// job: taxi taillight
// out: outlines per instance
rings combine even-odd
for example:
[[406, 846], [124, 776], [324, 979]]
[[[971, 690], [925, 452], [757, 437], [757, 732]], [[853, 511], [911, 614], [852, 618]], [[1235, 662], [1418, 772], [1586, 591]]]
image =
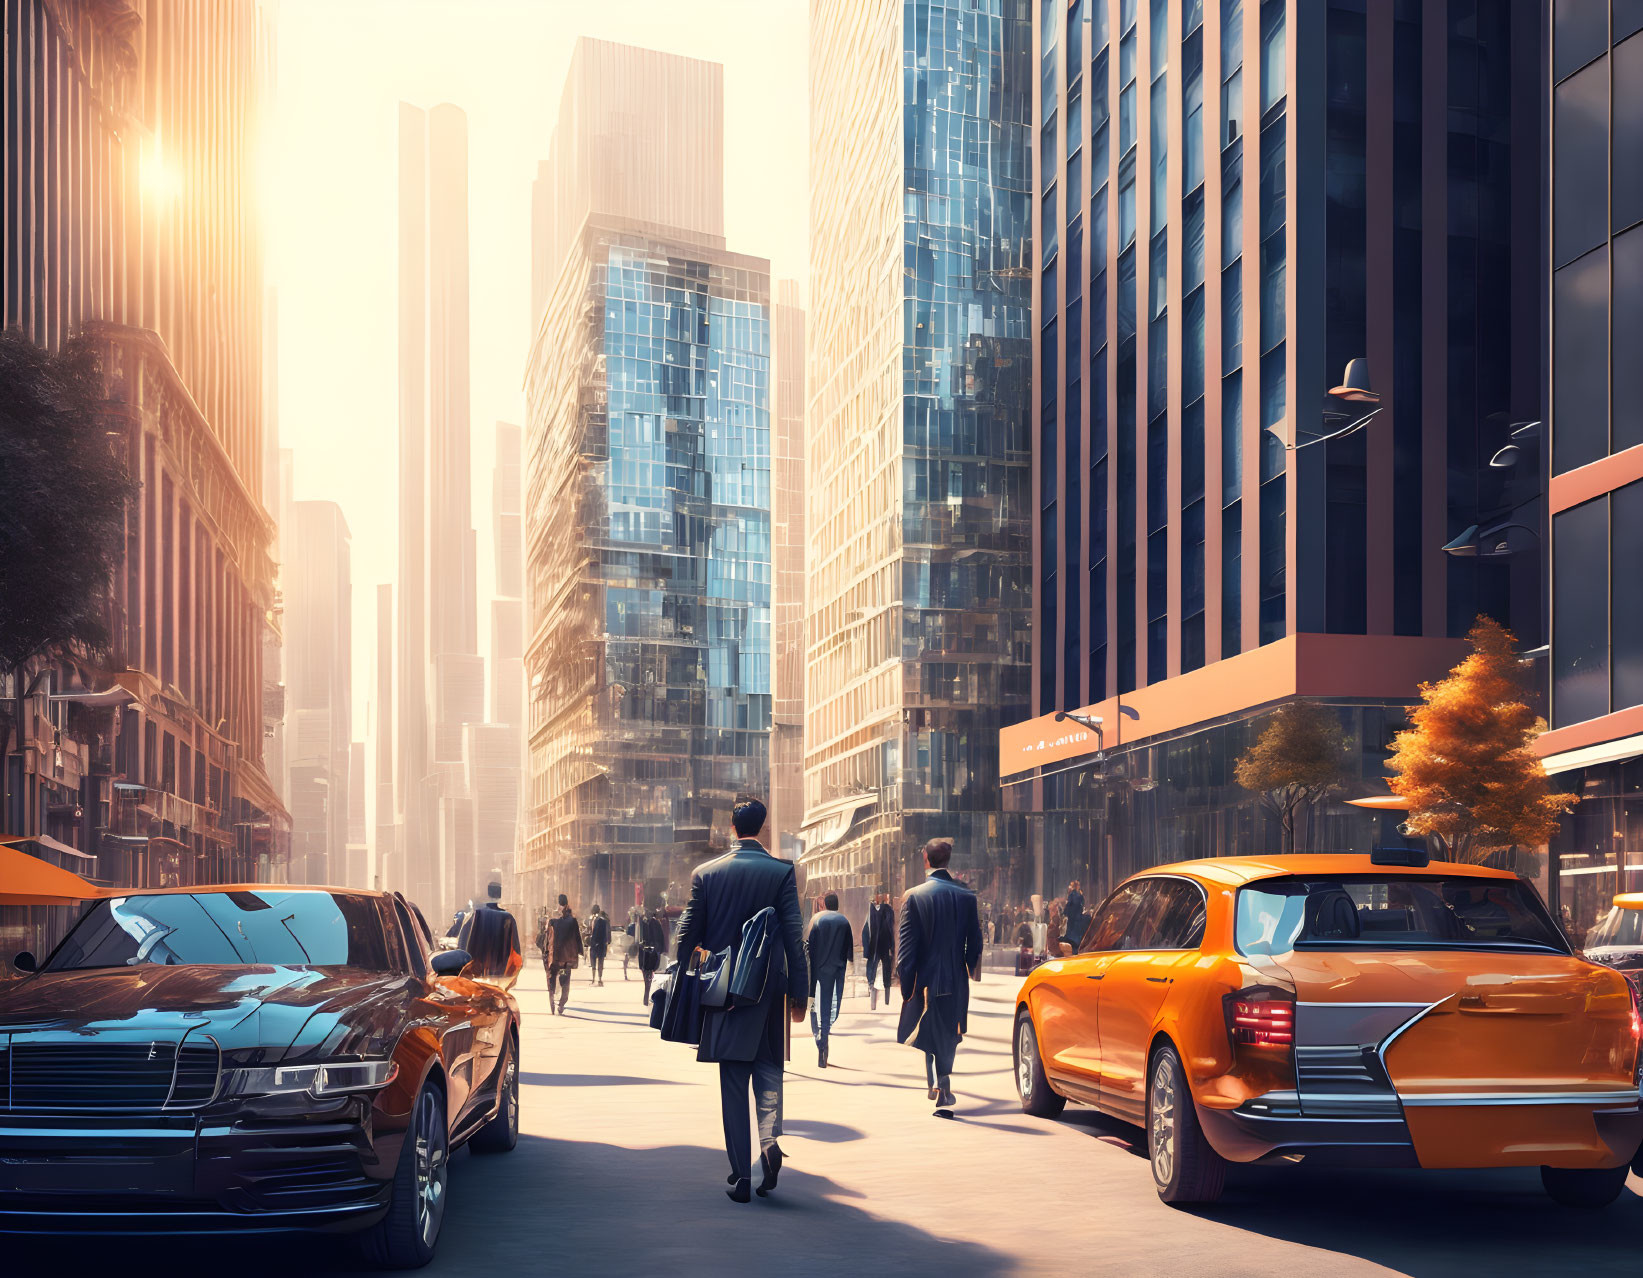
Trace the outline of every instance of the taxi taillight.
[[1229, 1035], [1233, 1043], [1258, 1046], [1292, 1047], [1294, 1043], [1295, 1003], [1291, 993], [1269, 987], [1252, 987], [1226, 995], [1225, 1006]]

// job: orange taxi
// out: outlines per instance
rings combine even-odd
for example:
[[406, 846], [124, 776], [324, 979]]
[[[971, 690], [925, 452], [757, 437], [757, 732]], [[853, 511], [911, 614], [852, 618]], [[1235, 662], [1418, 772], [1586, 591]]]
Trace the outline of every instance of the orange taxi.
[[1144, 1127], [1157, 1192], [1170, 1203], [1212, 1202], [1222, 1191], [1227, 1164], [1272, 1161], [1439, 1168], [1539, 1166], [1546, 1192], [1565, 1205], [1602, 1206], [1618, 1197], [1643, 1138], [1643, 1021], [1637, 993], [1622, 974], [1576, 954], [1530, 884], [1509, 872], [1398, 853], [1213, 859], [1157, 867], [1123, 882], [1092, 915], [1080, 947], [1036, 968], [1019, 991], [1014, 1040], [1017, 1087], [1026, 1113], [1055, 1118], [1069, 1098]]

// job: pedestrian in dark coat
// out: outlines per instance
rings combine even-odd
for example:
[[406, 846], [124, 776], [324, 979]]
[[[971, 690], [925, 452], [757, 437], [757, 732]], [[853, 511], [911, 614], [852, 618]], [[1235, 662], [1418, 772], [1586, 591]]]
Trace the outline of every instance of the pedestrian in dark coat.
[[922, 850], [930, 873], [926, 881], [905, 894], [899, 939], [898, 973], [903, 999], [897, 1039], [926, 1053], [929, 1097], [937, 1103], [936, 1115], [950, 1118], [955, 1099], [949, 1085], [956, 1049], [967, 1027], [969, 981], [980, 979], [982, 940], [975, 894], [952, 878], [947, 869], [953, 851], [950, 841], [939, 839], [928, 841]]
[[885, 1000], [889, 1005], [896, 938], [896, 916], [888, 893], [881, 893], [874, 897], [863, 933], [862, 949], [870, 992], [870, 1010], [876, 1010], [878, 995], [877, 982], [882, 978]]
[[1064, 939], [1071, 943], [1076, 951], [1081, 943], [1088, 922], [1085, 912], [1085, 900], [1079, 880], [1073, 880], [1069, 884], [1064, 907]]
[[839, 912], [837, 894], [828, 892], [823, 899], [823, 909], [813, 916], [807, 939], [807, 953], [815, 1002], [811, 1012], [811, 1027], [817, 1045], [819, 1067], [827, 1068], [830, 1028], [837, 1018], [843, 991], [845, 968], [854, 962], [854, 936], [848, 920]]
[[[558, 895], [559, 913], [546, 921], [548, 946], [543, 952], [548, 968], [550, 1011], [563, 1015], [568, 998], [571, 970], [578, 966], [583, 947], [580, 925], [572, 912], [565, 894]], [[555, 1007], [555, 982], [558, 986], [557, 1003]]]
[[592, 907], [587, 947], [587, 951], [590, 962], [590, 983], [603, 986], [603, 968], [611, 937], [610, 923], [597, 903]]
[[763, 996], [757, 1003], [706, 1013], [697, 1059], [719, 1063], [723, 1128], [730, 1167], [729, 1195], [734, 1202], [749, 1202], [751, 1181], [749, 1087], [757, 1109], [762, 1177], [758, 1192], [762, 1197], [774, 1189], [785, 1156], [779, 1146], [786, 1033], [783, 1014], [801, 1024], [805, 1015], [808, 975], [794, 865], [771, 855], [760, 841], [765, 835], [766, 807], [756, 799], [736, 805], [731, 819], [740, 843], [733, 851], [697, 867], [693, 874], [689, 901], [679, 921], [676, 955], [683, 970], [698, 949], [713, 953], [729, 948], [733, 963], [745, 923], [766, 908], [776, 909], [784, 953], [773, 957]]
[[659, 969], [666, 946], [666, 929], [654, 906], [639, 920], [637, 950], [639, 967], [644, 983], [642, 1001], [645, 1006], [649, 1006], [651, 989], [655, 973]]

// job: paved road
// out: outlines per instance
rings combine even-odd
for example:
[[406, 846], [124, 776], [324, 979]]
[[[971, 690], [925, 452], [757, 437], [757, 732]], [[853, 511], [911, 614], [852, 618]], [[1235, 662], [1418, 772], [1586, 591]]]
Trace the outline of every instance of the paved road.
[[[894, 1042], [894, 1014], [851, 996], [838, 1023], [830, 1069], [818, 1070], [807, 1031], [796, 1037], [786, 1099], [787, 1163], [777, 1196], [740, 1207], [724, 1198], [716, 1071], [648, 1030], [637, 982], [624, 983], [617, 964], [600, 990], [576, 983], [568, 1017], [549, 1017], [540, 967], [528, 972], [518, 991], [524, 1008], [522, 1139], [506, 1156], [456, 1155], [441, 1251], [428, 1274], [473, 1276], [626, 1273], [668, 1278], [732, 1275], [1116, 1275], [1126, 1278], [1318, 1274], [1450, 1278], [1457, 1275], [1643, 1275], [1643, 1180], [1633, 1177], [1622, 1201], [1602, 1213], [1571, 1212], [1543, 1197], [1536, 1173], [1330, 1172], [1292, 1168], [1238, 1172], [1220, 1205], [1190, 1214], [1158, 1203], [1135, 1130], [1074, 1108], [1054, 1124], [1023, 1116], [1014, 1100], [1008, 1034], [1014, 981], [988, 976], [974, 1004], [976, 1031], [959, 1054], [959, 1121], [934, 1120], [924, 1095], [921, 1057]], [[212, 1271], [308, 1275], [343, 1272], [329, 1243], [138, 1243], [57, 1252], [83, 1272]]]

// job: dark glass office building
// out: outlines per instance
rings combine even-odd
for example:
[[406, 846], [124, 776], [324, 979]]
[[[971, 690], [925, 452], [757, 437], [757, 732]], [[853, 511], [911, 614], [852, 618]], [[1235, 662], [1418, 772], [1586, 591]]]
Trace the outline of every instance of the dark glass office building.
[[1616, 892], [1643, 890], [1643, 455], [1643, 128], [1643, 2], [1565, 3], [1552, 4], [1547, 75], [1549, 91], [1549, 356], [1550, 664], [1550, 730], [1536, 742], [1549, 772], [1581, 799], [1552, 843], [1559, 896], [1578, 932], [1604, 914]]
[[[1017, 893], [1059, 893], [1071, 876], [1099, 889], [1141, 865], [1181, 857], [1273, 850], [1278, 835], [1231, 769], [1269, 709], [1300, 695], [1334, 704], [1354, 741], [1360, 793], [1379, 791], [1386, 748], [1421, 680], [1443, 674], [1480, 611], [1511, 625], [1525, 648], [1541, 643], [1538, 537], [1542, 480], [1531, 448], [1516, 468], [1488, 464], [1540, 413], [1540, 6], [1462, 0], [1040, 0], [1037, 10], [1036, 330], [1033, 720], [1005, 730], [1001, 746], [1011, 806], [1041, 816]], [[1390, 818], [1335, 806], [1313, 823], [1311, 847], [1363, 849], [1397, 835]], [[1328, 395], [1354, 358], [1366, 358], [1382, 410], [1359, 431], [1323, 439], [1367, 409]], [[1097, 738], [1052, 718], [1066, 709], [1103, 719], [1106, 768], [1090, 761]], [[1531, 536], [1481, 548], [1479, 530], [1522, 523]]]

